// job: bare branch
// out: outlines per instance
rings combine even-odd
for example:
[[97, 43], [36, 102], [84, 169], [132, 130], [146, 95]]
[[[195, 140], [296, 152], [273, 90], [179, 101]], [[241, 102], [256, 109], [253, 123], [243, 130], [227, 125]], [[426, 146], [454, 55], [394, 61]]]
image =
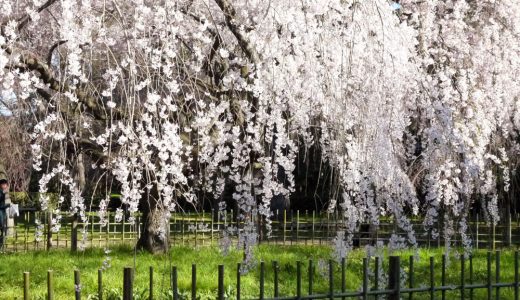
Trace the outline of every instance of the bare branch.
[[[31, 19], [29, 14], [26, 14], [18, 20], [18, 25], [17, 27], [18, 31], [22, 30], [28, 23]], [[37, 9], [37, 13], [41, 13], [44, 10], [49, 7], [56, 2], [58, 1], [56, 0], [49, 0]]]
[[234, 8], [231, 3], [227, 0], [215, 0], [215, 1], [224, 14], [226, 22], [226, 24], [237, 40], [240, 46], [248, 58], [255, 64], [259, 64], [260, 58], [258, 53], [244, 31], [240, 27], [236, 19], [236, 12]]

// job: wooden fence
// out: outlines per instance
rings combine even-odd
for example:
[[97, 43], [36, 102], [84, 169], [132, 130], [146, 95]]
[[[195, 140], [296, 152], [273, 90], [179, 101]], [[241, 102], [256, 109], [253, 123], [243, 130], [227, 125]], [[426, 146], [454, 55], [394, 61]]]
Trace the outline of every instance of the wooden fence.
[[[446, 267], [447, 257], [443, 256], [440, 266], [440, 285], [437, 285], [436, 274], [439, 270], [433, 257], [430, 257], [428, 275], [429, 284], [417, 286], [416, 282], [416, 271], [414, 267], [415, 258], [411, 255], [406, 266], [408, 272], [404, 271], [406, 262], [402, 262], [399, 256], [389, 256], [387, 279], [386, 284], [380, 284], [381, 274], [381, 260], [377, 257], [370, 259], [364, 258], [362, 264], [362, 286], [356, 290], [346, 290], [346, 259], [341, 260], [338, 272], [334, 261], [329, 259], [327, 273], [328, 289], [320, 291], [315, 290], [313, 284], [316, 273], [316, 266], [311, 259], [305, 267], [301, 261], [296, 262], [296, 284], [293, 295], [281, 295], [279, 291], [280, 284], [279, 277], [280, 267], [277, 262], [273, 261], [269, 270], [264, 262], [260, 262], [258, 273], [258, 296], [249, 299], [259, 300], [340, 299], [354, 298], [366, 300], [371, 299], [385, 299], [394, 300], [418, 297], [427, 297], [431, 299], [476, 299], [475, 291], [484, 290], [485, 297], [479, 296], [478, 299], [500, 299], [505, 289], [509, 289], [507, 299], [519, 300], [519, 254], [517, 250], [514, 254], [514, 280], [509, 282], [501, 282], [501, 264], [500, 253], [498, 250], [493, 257], [492, 251], [487, 253], [485, 282], [475, 282], [475, 272], [473, 266], [473, 258], [460, 255], [459, 281], [455, 283], [447, 283]], [[191, 282], [189, 291], [181, 296], [178, 286], [178, 280], [179, 276], [177, 267], [173, 266], [170, 272], [170, 293], [172, 300], [188, 299], [195, 300], [199, 299], [197, 291], [197, 265], [193, 264], [191, 270]], [[224, 265], [218, 265], [216, 280], [217, 291], [215, 297], [219, 300], [230, 299], [229, 293], [229, 282], [225, 282], [225, 273]], [[132, 268], [128, 267], [123, 269], [123, 300], [129, 300], [133, 299], [134, 288], [133, 284], [134, 272]], [[231, 285], [234, 290], [234, 299], [241, 300], [243, 294], [241, 288], [241, 267], [240, 262], [234, 271], [236, 275], [236, 281]], [[71, 294], [74, 293], [76, 300], [81, 299], [81, 289], [77, 288], [81, 286], [79, 270], [74, 270], [74, 281], [71, 280]], [[54, 294], [53, 275], [52, 271], [48, 271], [47, 282], [47, 300], [53, 300]], [[24, 284], [23, 289], [24, 300], [30, 299], [30, 274], [26, 271], [23, 275]], [[156, 299], [154, 293], [154, 270], [150, 266], [149, 273], [148, 299]], [[103, 271], [98, 269], [98, 299], [103, 299], [104, 295], [103, 282]], [[266, 271], [273, 272], [273, 291], [266, 291]], [[370, 267], [374, 268], [374, 279], [370, 280], [368, 275]], [[340, 285], [337, 284], [336, 276], [340, 276]], [[304, 280], [306, 280], [306, 290], [302, 289]], [[189, 276], [190, 274], [182, 274], [182, 276]]]
[[[265, 229], [265, 222], [258, 218], [254, 220], [259, 226], [259, 238], [261, 243], [290, 244], [303, 244], [308, 245], [329, 243], [339, 230], [345, 230], [345, 221], [341, 214], [309, 211], [283, 211], [272, 218], [272, 229], [270, 237]], [[57, 248], [70, 248], [72, 238], [72, 217], [62, 214], [60, 231], [49, 233], [49, 215], [38, 211], [22, 211], [21, 215], [15, 219], [15, 226], [9, 230], [10, 234], [6, 242], [7, 251], [43, 250], [50, 247]], [[243, 223], [234, 216], [232, 211], [226, 213], [224, 217], [219, 217], [213, 212], [173, 213], [169, 224], [171, 246], [186, 245], [195, 246], [214, 245], [221, 237], [223, 229], [232, 224], [241, 228]], [[82, 238], [81, 230], [85, 231], [83, 246], [88, 247], [106, 247], [111, 245], [136, 242], [141, 233], [140, 225], [141, 217], [137, 216], [135, 222], [130, 223], [127, 219], [116, 223], [114, 213], [109, 214], [107, 226], [102, 226], [96, 213], [88, 213], [88, 224], [78, 223], [80, 243]], [[477, 248], [494, 249], [520, 243], [520, 216], [516, 214], [510, 218], [508, 223], [501, 223], [495, 226], [486, 222], [482, 216], [476, 214], [470, 218], [468, 232]], [[366, 224], [360, 226], [354, 237], [355, 246], [361, 246], [379, 241], [387, 242], [394, 231], [406, 238], [407, 232], [396, 230], [396, 226], [392, 219], [381, 219], [380, 224], [377, 228]], [[420, 247], [442, 247], [445, 242], [441, 227], [437, 228], [440, 233], [435, 239], [424, 228], [421, 217], [411, 220]], [[459, 233], [450, 240], [456, 246], [461, 246]]]

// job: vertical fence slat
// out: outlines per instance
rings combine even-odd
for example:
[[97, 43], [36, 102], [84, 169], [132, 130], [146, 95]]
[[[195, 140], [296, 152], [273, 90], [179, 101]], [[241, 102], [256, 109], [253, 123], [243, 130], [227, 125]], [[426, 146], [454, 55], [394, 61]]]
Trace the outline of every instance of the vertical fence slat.
[[52, 270], [48, 270], [47, 275], [47, 300], [52, 300], [54, 299], [54, 295], [53, 276], [53, 272]]
[[78, 270], [74, 270], [74, 282], [75, 294], [75, 298], [76, 300], [80, 300], [81, 298], [81, 288], [80, 275], [80, 271]]
[[297, 299], [301, 299], [302, 293], [302, 282], [301, 265], [301, 261], [297, 261], [297, 292]]
[[[409, 258], [409, 279], [408, 277], [409, 284], [409, 288], [412, 289], [414, 285], [414, 258], [415, 257], [411, 256]], [[409, 299], [412, 300], [413, 298], [413, 292], [410, 292], [409, 295]]]
[[[500, 251], [496, 251], [495, 262], [495, 281], [497, 284], [500, 283]], [[498, 300], [500, 299], [500, 288], [498, 285], [496, 288], [496, 292], [495, 299]]]
[[197, 271], [196, 264], [192, 264], [192, 269], [191, 288], [191, 296], [192, 300], [196, 300], [197, 298]]
[[460, 257], [461, 268], [460, 275], [461, 295], [461, 299], [464, 299], [465, 297], [465, 258], [463, 253]]
[[398, 256], [390, 256], [389, 261], [389, 274], [388, 279], [389, 277], [388, 289], [392, 291], [388, 298], [388, 300], [400, 300], [400, 257]]
[[514, 274], [514, 278], [515, 282], [514, 287], [514, 294], [515, 300], [519, 300], [519, 269], [518, 271], [519, 253], [517, 249], [514, 254], [514, 269], [515, 267]]
[[309, 260], [308, 273], [308, 294], [311, 295], [313, 294], [313, 289], [314, 271], [313, 260]]
[[219, 265], [218, 268], [218, 300], [223, 300], [225, 299], [224, 286], [224, 265]]
[[[379, 280], [380, 276], [379, 272], [380, 266], [380, 258], [377, 256], [376, 255], [375, 262], [375, 267], [374, 276], [375, 280], [374, 289], [377, 290], [379, 289]], [[379, 295], [375, 295], [375, 300], [377, 300], [379, 299]]]
[[446, 300], [446, 290], [444, 289], [446, 285], [446, 268], [447, 256], [448, 255], [444, 254], [442, 256], [442, 260], [441, 279], [441, 288], [442, 286], [441, 294], [441, 298], [442, 300]]
[[333, 261], [331, 260], [329, 260], [329, 299], [332, 300], [334, 299], [334, 284], [333, 279], [334, 281], [333, 274]]
[[259, 290], [260, 298], [258, 299], [263, 300], [265, 295], [264, 291], [265, 269], [265, 265], [264, 261], [261, 261], [260, 264], [260, 292]]
[[[363, 300], [367, 300], [368, 298], [368, 258], [364, 257], [366, 258], [363, 258], [363, 293], [362, 298]], [[345, 292], [344, 289], [343, 292]]]
[[132, 300], [133, 298], [133, 269], [130, 267], [125, 267], [123, 271], [123, 300]]
[[273, 277], [274, 289], [273, 294], [276, 299], [279, 295], [278, 276], [278, 263], [277, 261], [273, 261], [273, 273], [274, 279]]
[[237, 297], [236, 295], [237, 300], [240, 300], [241, 296], [241, 265], [239, 262], [237, 265], [237, 279], [236, 277], [237, 283], [237, 292], [236, 290], [237, 295]]
[[487, 292], [487, 299], [490, 300], [492, 299], [492, 293], [491, 274], [491, 252], [487, 252]]
[[[472, 286], [474, 282], [473, 279], [473, 257], [471, 254], [469, 257], [469, 266], [470, 276], [469, 281], [470, 279], [470, 283]], [[474, 292], [473, 288], [471, 288], [470, 291], [470, 300], [473, 300]]]
[[430, 258], [430, 299], [433, 300], [435, 299], [435, 291], [434, 272], [434, 258], [432, 255]]
[[30, 293], [29, 289], [30, 285], [30, 274], [29, 272], [25, 272], [23, 273], [24, 291], [24, 300], [29, 300], [30, 298]]
[[172, 267], [171, 276], [171, 281], [173, 300], [178, 300], [178, 280], [177, 267], [175, 266]]
[[102, 269], [98, 269], [98, 299], [101, 300], [103, 299], [103, 284], [102, 280], [103, 276], [102, 273]]
[[154, 296], [154, 270], [153, 266], [150, 266], [149, 269], [149, 300], [153, 300]]
[[[344, 293], [345, 293], [346, 289], [346, 265], [345, 258], [344, 256], [341, 260], [341, 292]], [[342, 300], [346, 299], [344, 298], [346, 297], [342, 297]]]

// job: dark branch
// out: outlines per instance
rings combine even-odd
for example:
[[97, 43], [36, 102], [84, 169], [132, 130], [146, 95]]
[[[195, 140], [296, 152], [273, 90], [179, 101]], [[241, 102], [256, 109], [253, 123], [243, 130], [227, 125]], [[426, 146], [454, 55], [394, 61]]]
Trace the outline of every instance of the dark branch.
[[[28, 23], [31, 19], [29, 14], [26, 14], [18, 20], [18, 25], [17, 27], [18, 31], [22, 30]], [[56, 0], [49, 0], [37, 9], [37, 13], [41, 13], [44, 10], [49, 7], [56, 2], [58, 1]]]
[[228, 0], [215, 0], [215, 1], [224, 14], [227, 26], [233, 34], [237, 40], [241, 48], [251, 62], [255, 64], [259, 64], [260, 58], [256, 50], [252, 44], [247, 37], [246, 33], [242, 30], [237, 22], [236, 17], [236, 12], [234, 8]]

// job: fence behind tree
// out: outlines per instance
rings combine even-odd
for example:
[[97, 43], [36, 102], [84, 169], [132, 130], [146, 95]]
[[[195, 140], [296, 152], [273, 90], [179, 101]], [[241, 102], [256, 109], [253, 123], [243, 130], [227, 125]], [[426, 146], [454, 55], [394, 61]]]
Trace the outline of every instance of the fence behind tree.
[[[298, 261], [295, 268], [296, 284], [293, 288], [293, 294], [283, 296], [280, 292], [280, 279], [281, 267], [275, 260], [269, 266], [262, 261], [254, 271], [258, 275], [257, 285], [253, 288], [259, 293], [254, 297], [244, 297], [241, 282], [243, 268], [240, 263], [229, 271], [222, 264], [217, 268], [215, 300], [232, 299], [276, 300], [305, 299], [345, 299], [349, 298], [366, 299], [412, 299], [425, 296], [431, 299], [501, 299], [499, 298], [519, 300], [519, 255], [517, 250], [514, 254], [514, 264], [509, 263], [504, 265], [515, 270], [507, 270], [509, 274], [514, 274], [511, 281], [502, 281], [501, 271], [501, 256], [499, 250], [495, 254], [487, 252], [485, 269], [475, 272], [474, 267], [474, 260], [470, 255], [467, 259], [464, 255], [450, 263], [458, 264], [458, 278], [449, 281], [447, 274], [447, 256], [443, 255], [440, 263], [429, 257], [429, 270], [419, 270], [414, 267], [416, 260], [413, 256], [403, 260], [398, 256], [391, 256], [385, 267], [379, 257], [362, 259], [362, 273], [349, 276], [361, 276], [361, 285], [356, 289], [347, 290], [347, 282], [353, 278], [347, 278], [347, 266], [345, 258], [338, 264], [330, 259], [325, 271], [326, 287], [316, 288], [314, 282], [318, 275], [315, 261], [302, 262]], [[164, 298], [159, 298], [154, 287], [154, 269], [149, 267], [149, 283], [145, 297], [140, 293], [140, 299], [199, 299], [197, 288], [197, 264], [192, 264], [191, 273], [179, 273], [176, 266], [172, 267], [169, 274], [170, 282], [169, 290]], [[122, 293], [123, 300], [132, 300], [135, 289], [133, 285], [134, 270], [128, 267], [123, 270], [122, 275], [123, 288]], [[81, 284], [79, 270], [75, 270], [70, 290], [75, 295], [75, 299], [81, 299]], [[53, 300], [54, 294], [53, 274], [50, 270], [47, 277], [47, 300]], [[30, 299], [30, 274], [26, 271], [23, 275], [24, 284], [23, 289], [24, 299]], [[103, 270], [98, 270], [97, 299], [104, 299], [103, 278]], [[191, 276], [189, 290], [180, 291], [179, 285], [179, 276]], [[236, 272], [236, 282], [226, 282], [225, 272]], [[271, 289], [267, 290], [266, 273], [271, 272], [272, 282], [267, 283]], [[486, 280], [482, 281], [475, 280], [478, 275]], [[420, 278], [417, 274], [425, 275]], [[485, 270], [485, 275], [481, 274]], [[282, 275], [287, 276], [286, 272]]]
[[[342, 214], [310, 211], [283, 211], [274, 214], [271, 223], [272, 231], [268, 234], [265, 221], [256, 216], [253, 221], [258, 224], [260, 242], [290, 245], [295, 244], [316, 245], [329, 243], [336, 236], [337, 232], [345, 230], [345, 220]], [[6, 242], [7, 251], [43, 250], [51, 247], [62, 248], [71, 246], [73, 234], [73, 218], [65, 213], [61, 216], [61, 226], [58, 232], [49, 231], [49, 223], [51, 216], [46, 213], [38, 211], [22, 211], [21, 215], [15, 219], [15, 226], [9, 230], [9, 236]], [[215, 211], [207, 212], [173, 213], [170, 220], [169, 233], [171, 245], [187, 245], [196, 246], [213, 245], [221, 238], [223, 229], [231, 225], [241, 228], [244, 222], [239, 220], [231, 211], [220, 217]], [[117, 244], [135, 243], [141, 234], [141, 216], [137, 215], [134, 222], [129, 222], [127, 217], [123, 216], [123, 220], [116, 223], [114, 213], [109, 213], [107, 226], [102, 226], [96, 213], [88, 213], [88, 223], [77, 223], [79, 244], [89, 247], [104, 247]], [[487, 222], [480, 214], [469, 217], [468, 233], [477, 248], [493, 249], [520, 243], [520, 216], [516, 214], [496, 226]], [[378, 241], [387, 242], [395, 231], [399, 236], [406, 237], [407, 233], [399, 229], [391, 218], [381, 218], [379, 226], [375, 227], [368, 224], [362, 224], [354, 235], [354, 246], [360, 246], [377, 243]], [[446, 245], [441, 226], [437, 229], [440, 234], [435, 237], [423, 227], [422, 218], [412, 218], [412, 224], [419, 245], [425, 247], [440, 247]], [[461, 237], [459, 232], [449, 240], [455, 246], [461, 246]]]

